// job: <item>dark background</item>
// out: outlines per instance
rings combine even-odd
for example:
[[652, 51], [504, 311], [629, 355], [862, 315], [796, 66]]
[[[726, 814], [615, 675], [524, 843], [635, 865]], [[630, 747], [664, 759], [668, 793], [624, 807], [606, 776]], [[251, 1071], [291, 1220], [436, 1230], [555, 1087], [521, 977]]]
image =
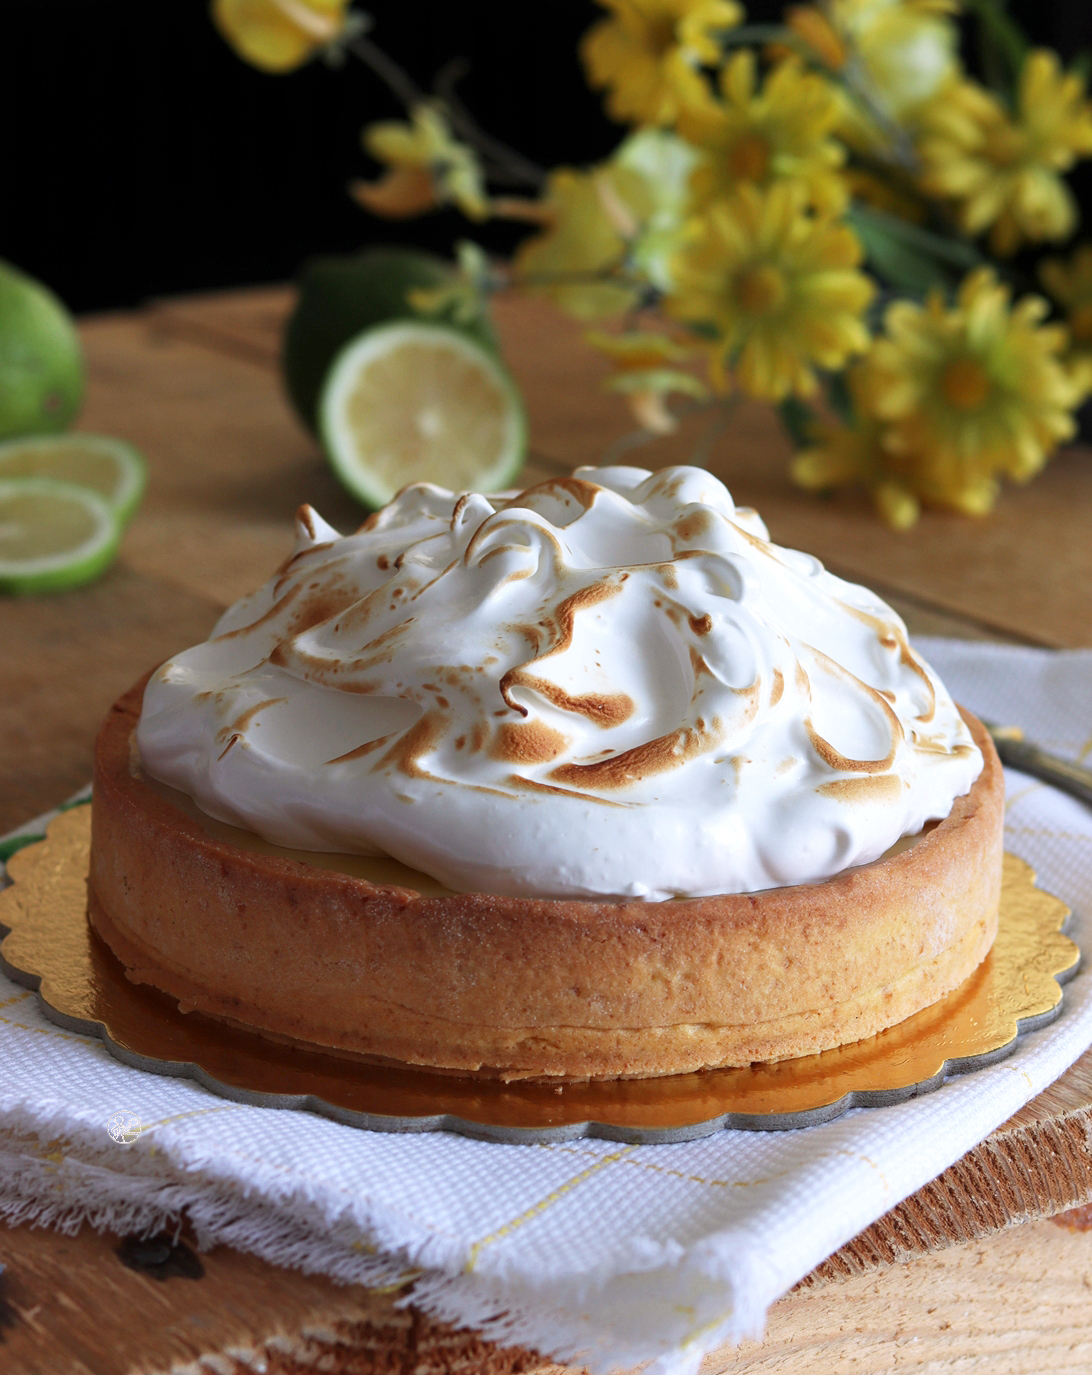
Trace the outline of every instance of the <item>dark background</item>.
[[[0, 54], [0, 127], [4, 132], [0, 182], [0, 255], [49, 283], [76, 312], [130, 306], [152, 296], [287, 279], [309, 253], [352, 249], [370, 241], [409, 240], [442, 250], [467, 233], [495, 251], [508, 250], [520, 235], [512, 225], [472, 226], [450, 211], [402, 224], [375, 220], [346, 196], [347, 181], [376, 171], [358, 142], [364, 123], [402, 113], [384, 87], [354, 59], [338, 71], [316, 62], [286, 77], [265, 75], [239, 60], [213, 29], [204, 0], [3, 0], [3, 42]], [[587, 90], [575, 52], [579, 37], [604, 12], [590, 0], [372, 0], [373, 38], [426, 88], [448, 58], [467, 57], [471, 70], [458, 89], [483, 126], [544, 165], [589, 162], [608, 154], [624, 132], [602, 113], [599, 96]], [[1092, 45], [1092, 0], [1019, 0], [1012, 7], [1035, 42], [1056, 47], [1066, 60]], [[782, 0], [750, 0], [749, 15], [756, 22], [778, 18]], [[1092, 203], [1092, 181], [1087, 165], [1078, 180], [1083, 202]]]

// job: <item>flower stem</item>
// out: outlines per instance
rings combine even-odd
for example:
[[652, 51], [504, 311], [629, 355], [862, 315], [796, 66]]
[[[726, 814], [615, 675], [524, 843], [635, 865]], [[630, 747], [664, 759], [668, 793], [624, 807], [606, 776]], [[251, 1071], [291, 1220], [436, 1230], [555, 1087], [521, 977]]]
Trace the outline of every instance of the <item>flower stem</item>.
[[839, 84], [877, 126], [889, 142], [892, 162], [904, 170], [915, 173], [919, 170], [919, 159], [912, 139], [906, 130], [886, 112], [869, 89], [858, 59], [852, 55], [841, 73], [828, 72], [829, 77]]
[[[716, 398], [709, 400], [694, 400], [680, 407], [674, 414], [676, 421], [683, 421], [697, 413], [715, 408], [718, 412], [699, 440], [690, 460], [695, 466], [702, 466], [710, 448], [728, 423], [737, 398], [733, 396], [728, 398]], [[664, 437], [656, 431], [643, 427], [623, 434], [610, 444], [599, 461], [600, 466], [610, 466], [627, 452], [644, 446]]]
[[717, 399], [710, 403], [696, 403], [697, 408], [708, 404], [714, 406], [716, 411], [700, 437], [690, 457], [691, 466], [704, 467], [716, 442], [727, 427], [738, 400], [738, 392], [726, 397]]
[[383, 81], [408, 110], [423, 102], [425, 96], [405, 71], [380, 48], [366, 36], [361, 35], [353, 39], [346, 47], [372, 71]]
[[[487, 165], [487, 172], [495, 180], [541, 190], [548, 178], [545, 170], [481, 129], [454, 92], [454, 85], [468, 70], [464, 59], [455, 59], [441, 70], [433, 84], [454, 132], [477, 151]], [[368, 37], [359, 34], [346, 47], [385, 84], [409, 112], [429, 99], [403, 68]]]
[[443, 102], [455, 132], [477, 149], [484, 159], [492, 164], [491, 169], [497, 179], [504, 179], [516, 185], [530, 186], [540, 191], [548, 181], [546, 170], [482, 129], [455, 92], [455, 86], [467, 73], [469, 66], [465, 59], [457, 58], [448, 62], [437, 75], [434, 82], [434, 90]]
[[1007, 7], [1005, 0], [965, 0], [965, 8], [974, 14], [980, 28], [980, 33], [988, 50], [999, 55], [1008, 70], [1008, 81], [1003, 94], [1010, 96], [1017, 82], [1029, 49], [1028, 41], [1019, 26], [1006, 11]]
[[781, 25], [769, 24], [748, 24], [725, 30], [717, 35], [723, 47], [746, 46], [777, 43], [810, 51], [790, 28]]

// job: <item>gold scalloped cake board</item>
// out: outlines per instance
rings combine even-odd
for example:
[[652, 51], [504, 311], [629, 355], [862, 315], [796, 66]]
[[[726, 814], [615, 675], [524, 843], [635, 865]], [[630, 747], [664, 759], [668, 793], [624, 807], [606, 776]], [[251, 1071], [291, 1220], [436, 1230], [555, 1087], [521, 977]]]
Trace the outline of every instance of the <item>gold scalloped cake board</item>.
[[598, 1136], [638, 1143], [689, 1140], [723, 1128], [787, 1129], [830, 1120], [852, 1106], [884, 1106], [940, 1086], [949, 1075], [976, 1069], [1010, 1054], [1018, 1035], [1051, 1021], [1062, 1005], [1060, 981], [1076, 971], [1080, 950], [1060, 931], [1069, 911], [1060, 900], [1035, 887], [1033, 870], [1006, 854], [999, 933], [991, 954], [964, 984], [938, 1003], [871, 1039], [813, 1056], [763, 1065], [650, 1079], [548, 1084], [487, 1081], [378, 1066], [304, 1047], [284, 1046], [193, 1013], [182, 1014], [168, 996], [127, 980], [122, 966], [90, 928], [85, 914], [91, 808], [78, 806], [53, 820], [46, 840], [17, 852], [7, 866], [14, 884], [0, 895], [0, 927], [11, 928], [0, 948], [0, 963], [11, 977], [37, 991], [45, 1016], [70, 1030], [100, 1036], [114, 1056], [145, 1071], [194, 1078], [219, 1095], [253, 1104], [315, 1111], [351, 1125], [387, 1131], [449, 1130], [487, 1139], [529, 1142]]

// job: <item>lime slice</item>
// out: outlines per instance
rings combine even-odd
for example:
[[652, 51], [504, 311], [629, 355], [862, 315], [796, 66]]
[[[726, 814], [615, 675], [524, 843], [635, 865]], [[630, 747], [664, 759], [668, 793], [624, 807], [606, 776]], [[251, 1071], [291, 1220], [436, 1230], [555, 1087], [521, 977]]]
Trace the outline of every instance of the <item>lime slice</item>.
[[89, 582], [106, 568], [115, 555], [122, 527], [113, 508], [103, 497], [84, 487], [42, 478], [29, 477], [0, 480], [0, 591], [23, 593], [62, 590]]
[[98, 493], [112, 506], [121, 522], [127, 521], [138, 506], [146, 481], [146, 465], [137, 450], [125, 442], [106, 436], [77, 433], [60, 436], [25, 437], [0, 443], [0, 479], [38, 477], [81, 486]]
[[411, 322], [396, 322], [373, 328], [356, 337], [338, 354], [327, 377], [319, 405], [321, 431], [330, 460], [346, 487], [365, 505], [379, 508], [410, 482], [427, 481], [458, 491], [494, 491], [507, 487], [524, 461], [527, 423], [517, 387], [494, 354], [466, 336], [444, 326]]

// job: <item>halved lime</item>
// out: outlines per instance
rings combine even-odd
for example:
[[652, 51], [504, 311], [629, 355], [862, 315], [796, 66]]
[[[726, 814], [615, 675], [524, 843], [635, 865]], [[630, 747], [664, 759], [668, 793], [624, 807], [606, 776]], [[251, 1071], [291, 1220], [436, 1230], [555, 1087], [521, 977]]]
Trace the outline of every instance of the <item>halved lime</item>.
[[517, 386], [494, 354], [463, 334], [441, 325], [402, 321], [379, 326], [356, 336], [337, 356], [326, 379], [319, 407], [321, 433], [331, 462], [347, 488], [368, 507], [381, 507], [407, 484], [424, 480], [458, 491], [494, 491], [509, 486], [525, 457], [526, 419]]
[[86, 583], [101, 573], [115, 556], [122, 526], [112, 506], [100, 495], [84, 487], [43, 478], [27, 477], [0, 480], [0, 591], [23, 593], [62, 590]]
[[[306, 262], [301, 273], [299, 299], [286, 328], [283, 344], [283, 368], [288, 394], [305, 426], [317, 434], [319, 427], [318, 410], [322, 388], [333, 359], [346, 344], [364, 330], [397, 320], [422, 319], [422, 312], [414, 308], [409, 295], [416, 289], [438, 289], [455, 282], [454, 264], [426, 251], [402, 246], [374, 246], [355, 254], [317, 257]], [[438, 322], [459, 330], [496, 352], [496, 333], [487, 315], [460, 323], [447, 311], [440, 314]]]
[[0, 443], [0, 479], [35, 477], [79, 485], [98, 493], [112, 506], [121, 522], [127, 521], [136, 509], [146, 485], [146, 465], [141, 455], [133, 446], [111, 437], [79, 433], [55, 436], [25, 437]]

